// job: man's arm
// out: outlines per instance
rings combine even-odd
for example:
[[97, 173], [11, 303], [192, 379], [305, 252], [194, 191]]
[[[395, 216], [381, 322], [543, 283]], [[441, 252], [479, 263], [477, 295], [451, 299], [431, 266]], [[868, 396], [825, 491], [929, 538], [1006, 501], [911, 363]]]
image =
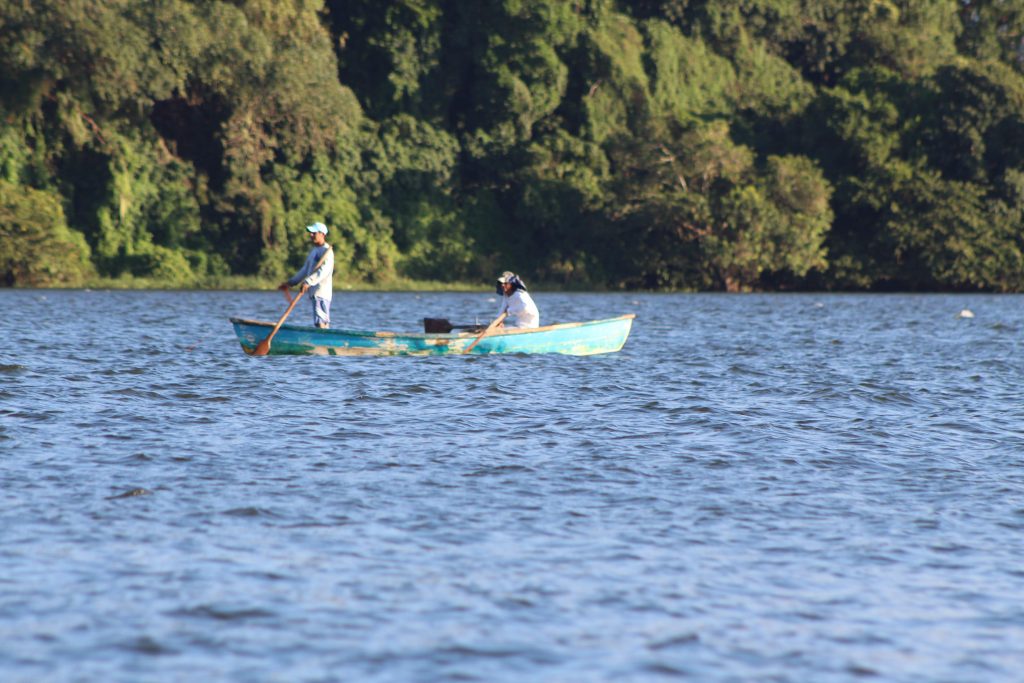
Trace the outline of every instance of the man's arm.
[[280, 284], [278, 288], [282, 290], [285, 290], [296, 285], [309, 274], [313, 264], [314, 252], [312, 249], [307, 256], [307, 258], [302, 267], [290, 278]]
[[334, 260], [333, 251], [330, 245], [326, 245], [326, 250], [322, 255], [316, 268], [305, 277], [305, 285], [310, 286], [315, 286], [328, 277], [333, 275]]

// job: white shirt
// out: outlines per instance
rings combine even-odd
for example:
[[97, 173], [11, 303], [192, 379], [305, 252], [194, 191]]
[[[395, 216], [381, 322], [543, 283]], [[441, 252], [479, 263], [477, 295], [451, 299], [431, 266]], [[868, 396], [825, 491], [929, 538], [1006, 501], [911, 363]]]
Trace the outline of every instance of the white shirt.
[[498, 314], [507, 312], [508, 316], [504, 322], [505, 327], [512, 328], [539, 328], [539, 310], [529, 294], [525, 290], [517, 289], [509, 296], [504, 296]]
[[334, 265], [334, 257], [333, 250], [330, 250], [323, 264], [316, 271], [312, 270], [327, 249], [327, 245], [322, 246], [315, 246], [311, 249], [303, 266], [293, 277], [288, 280], [289, 285], [294, 286], [298, 284], [301, 279], [311, 287], [307, 292], [310, 298], [318, 297], [329, 300], [332, 298], [332, 280]]

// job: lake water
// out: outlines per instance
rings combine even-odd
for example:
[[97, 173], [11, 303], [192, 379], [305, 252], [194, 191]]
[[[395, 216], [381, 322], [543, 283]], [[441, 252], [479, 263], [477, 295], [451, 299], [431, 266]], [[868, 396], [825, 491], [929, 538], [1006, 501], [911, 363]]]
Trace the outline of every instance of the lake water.
[[[535, 294], [545, 323], [637, 314], [632, 334], [621, 353], [586, 358], [541, 356], [399, 358], [247, 357], [238, 346], [227, 318], [232, 315], [276, 320], [286, 306], [278, 292], [229, 293], [0, 290], [0, 680], [13, 681], [553, 681], [1018, 681], [1024, 664], [1024, 296]], [[493, 294], [390, 294], [337, 292], [333, 326], [416, 331], [423, 317], [445, 317], [456, 323], [488, 322], [497, 309]], [[292, 321], [306, 323], [309, 313], [303, 301]]]

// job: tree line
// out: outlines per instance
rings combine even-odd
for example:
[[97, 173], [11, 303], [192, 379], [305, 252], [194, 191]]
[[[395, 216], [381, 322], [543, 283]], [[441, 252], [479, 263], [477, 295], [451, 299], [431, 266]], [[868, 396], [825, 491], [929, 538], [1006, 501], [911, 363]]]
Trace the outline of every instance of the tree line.
[[304, 226], [317, 219], [330, 226], [341, 279], [383, 286], [401, 279], [475, 283], [508, 268], [551, 287], [722, 290], [778, 289], [1023, 291], [1024, 279], [1024, 0], [243, 0], [14, 0], [0, 4], [0, 283], [16, 286], [76, 286], [99, 278], [155, 281], [170, 286], [216, 286], [236, 276], [276, 282], [300, 264], [309, 247]]

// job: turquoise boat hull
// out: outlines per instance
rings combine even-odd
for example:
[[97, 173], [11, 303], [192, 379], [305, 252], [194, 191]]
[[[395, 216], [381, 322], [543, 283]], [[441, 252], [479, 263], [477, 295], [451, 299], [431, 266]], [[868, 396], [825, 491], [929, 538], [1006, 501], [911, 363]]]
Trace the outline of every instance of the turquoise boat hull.
[[[479, 335], [466, 332], [438, 333], [405, 333], [318, 328], [285, 324], [271, 340], [270, 355], [395, 356], [462, 355]], [[532, 329], [501, 329], [486, 336], [469, 351], [469, 355], [556, 353], [581, 356], [615, 352], [622, 348], [629, 334], [635, 314], [629, 314], [605, 320], [550, 325]], [[236, 318], [230, 318], [239, 341], [244, 351], [251, 354], [256, 346], [273, 331], [274, 323]]]

